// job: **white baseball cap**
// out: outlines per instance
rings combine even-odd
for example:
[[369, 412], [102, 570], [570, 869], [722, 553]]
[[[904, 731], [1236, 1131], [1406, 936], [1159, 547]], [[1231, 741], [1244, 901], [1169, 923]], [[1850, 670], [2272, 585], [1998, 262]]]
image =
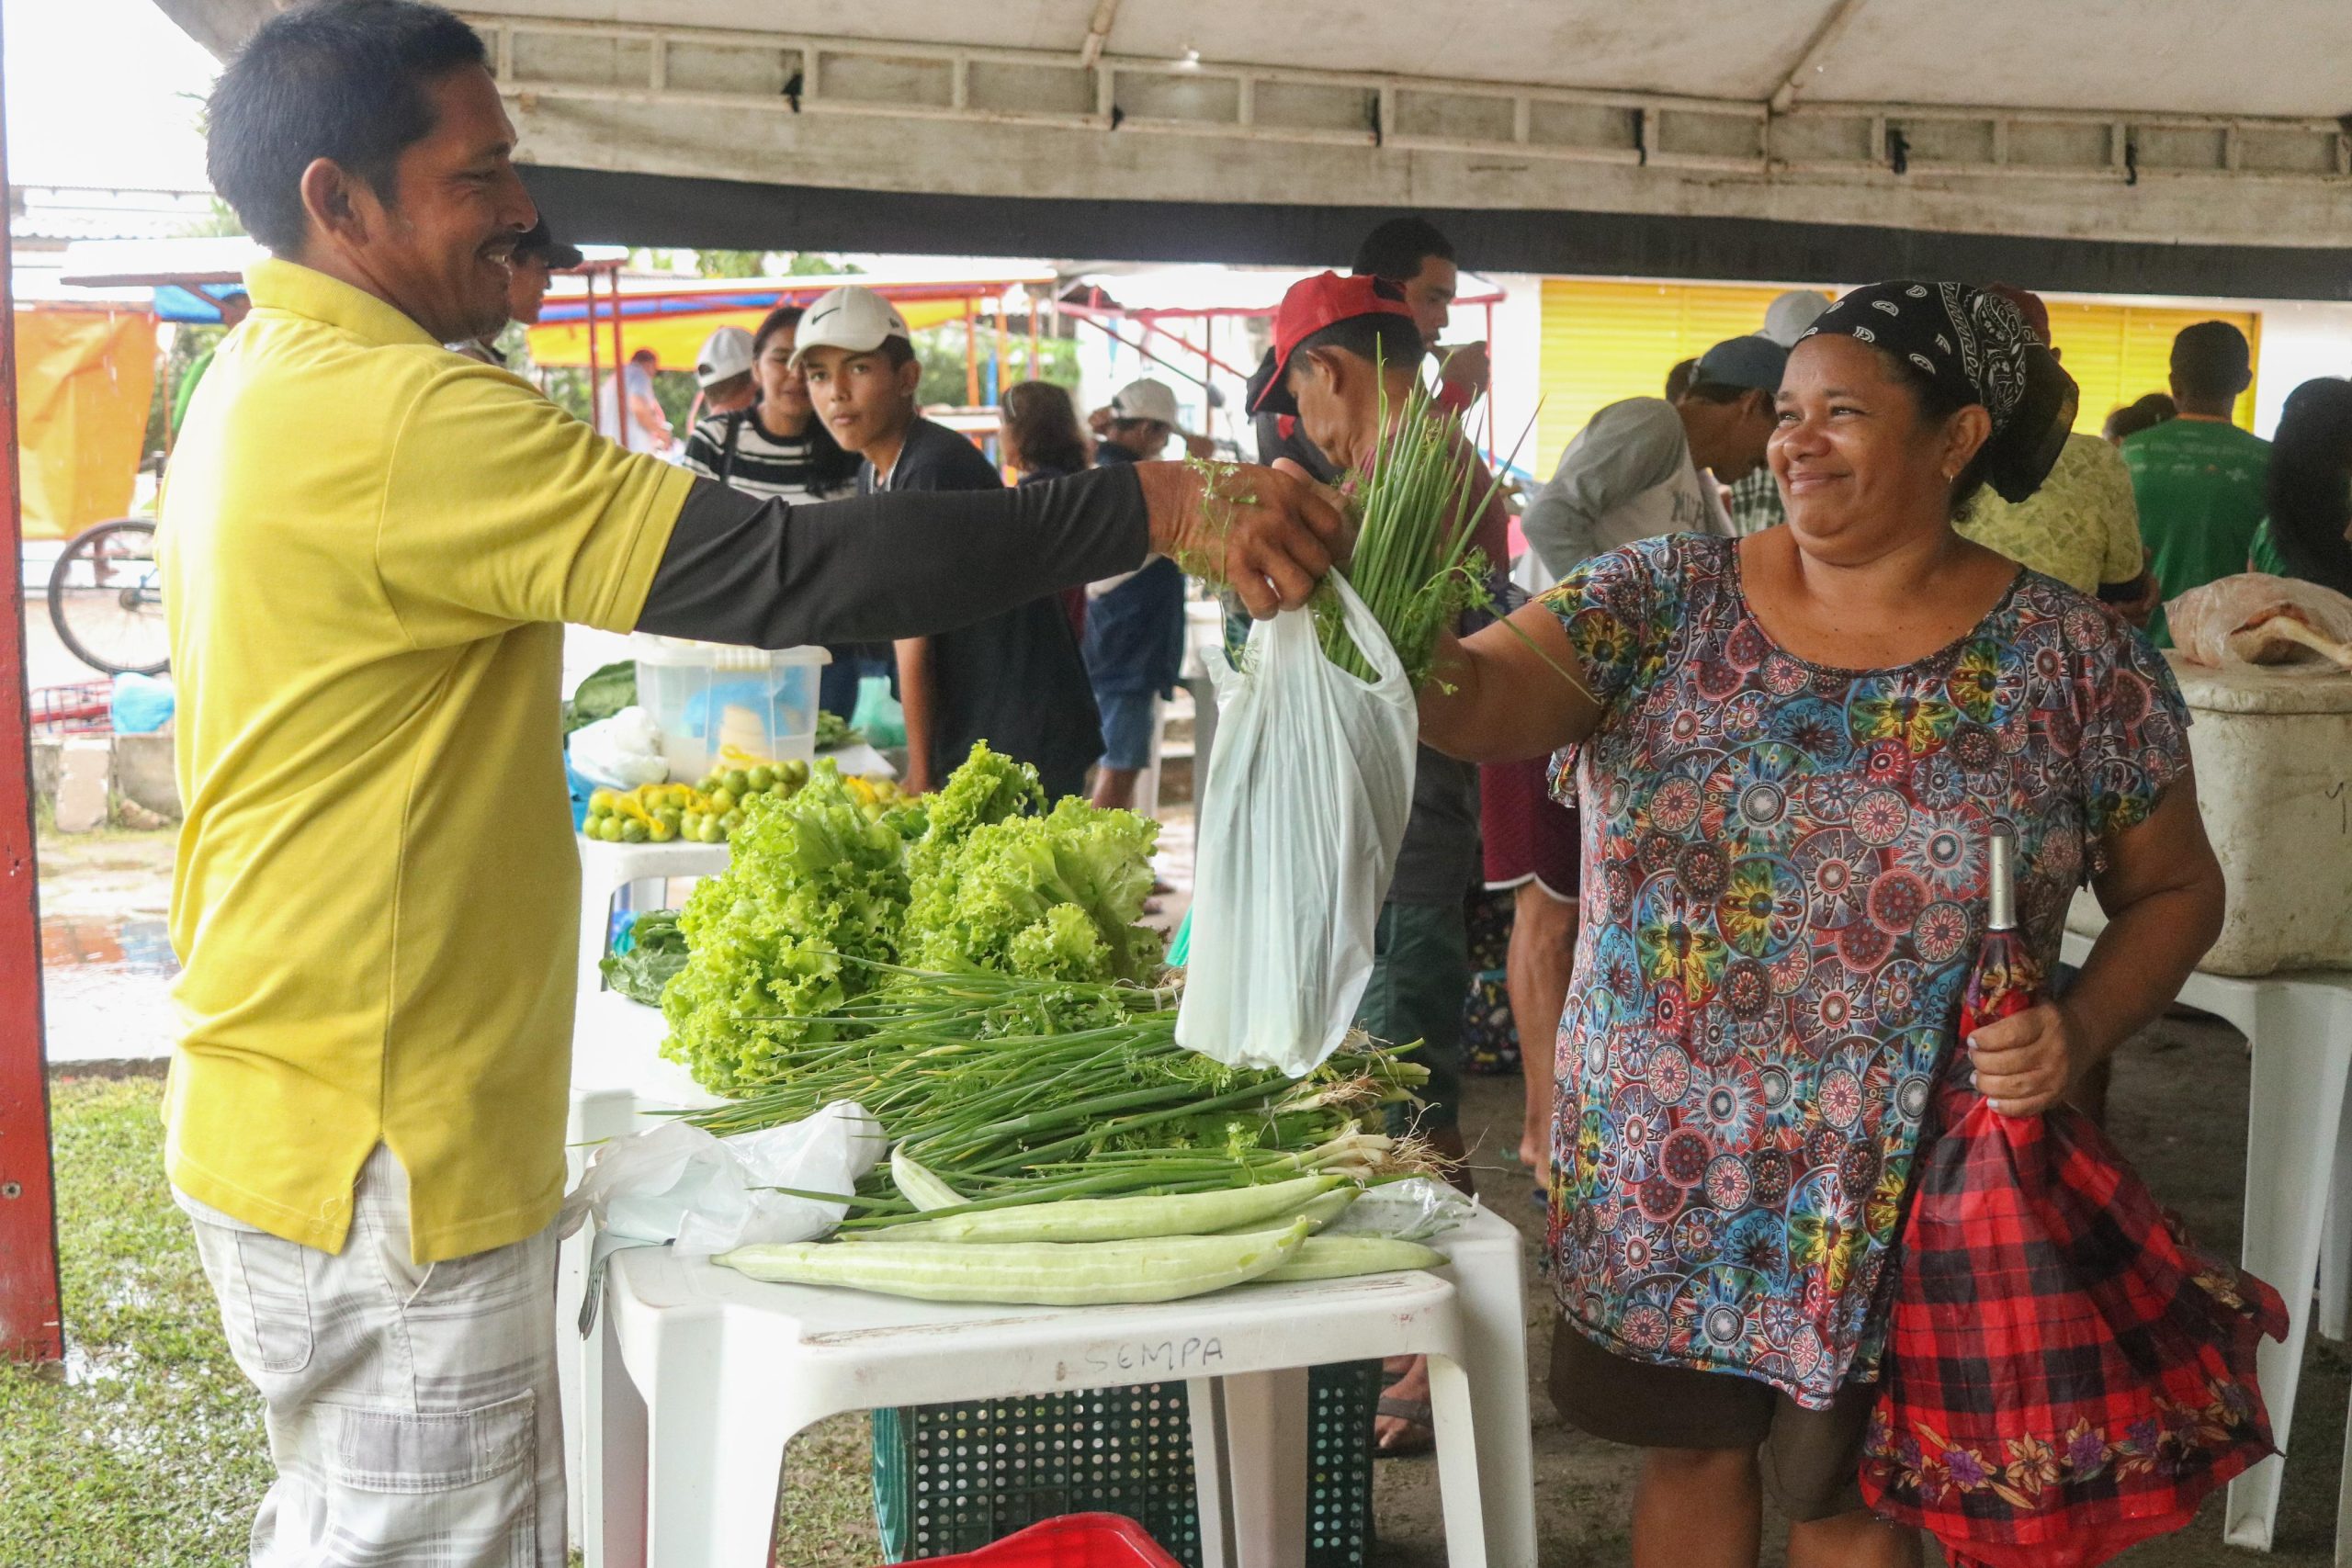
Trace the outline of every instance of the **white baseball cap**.
[[867, 353], [881, 347], [888, 338], [896, 337], [911, 343], [911, 333], [903, 317], [884, 297], [860, 286], [842, 286], [824, 293], [809, 306], [797, 325], [793, 362], [797, 363], [813, 347], [837, 347], [854, 353]]
[[1768, 306], [1763, 327], [1758, 334], [1770, 340], [1784, 348], [1792, 348], [1799, 339], [1828, 308], [1830, 301], [1822, 294], [1815, 290], [1800, 289], [1781, 294]]
[[1120, 421], [1155, 421], [1174, 430], [1179, 427], [1179, 412], [1174, 394], [1167, 386], [1154, 379], [1145, 378], [1134, 381], [1122, 388], [1113, 398], [1110, 407], [1113, 419]]
[[698, 385], [704, 389], [751, 370], [754, 362], [752, 335], [742, 327], [730, 325], [718, 328], [706, 340], [698, 354], [695, 371]]

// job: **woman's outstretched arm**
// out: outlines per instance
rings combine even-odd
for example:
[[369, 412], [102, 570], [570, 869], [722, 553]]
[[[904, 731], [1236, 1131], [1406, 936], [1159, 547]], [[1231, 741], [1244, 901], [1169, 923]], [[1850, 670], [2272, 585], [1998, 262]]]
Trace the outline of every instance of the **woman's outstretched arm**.
[[1545, 754], [1589, 736], [1602, 713], [1557, 615], [1536, 602], [1464, 640], [1445, 633], [1419, 696], [1422, 742], [1458, 760], [1481, 762], [1515, 761]]

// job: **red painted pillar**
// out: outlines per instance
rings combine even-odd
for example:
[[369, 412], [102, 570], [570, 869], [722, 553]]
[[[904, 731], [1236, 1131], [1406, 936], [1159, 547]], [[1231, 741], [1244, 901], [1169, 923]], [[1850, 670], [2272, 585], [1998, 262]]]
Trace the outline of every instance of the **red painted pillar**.
[[[0, 558], [6, 560], [0, 574], [0, 1354], [17, 1359], [61, 1359], [62, 1342], [43, 1037], [23, 604], [13, 294], [7, 233], [0, 226]], [[0, 192], [6, 189], [5, 136], [0, 136]]]

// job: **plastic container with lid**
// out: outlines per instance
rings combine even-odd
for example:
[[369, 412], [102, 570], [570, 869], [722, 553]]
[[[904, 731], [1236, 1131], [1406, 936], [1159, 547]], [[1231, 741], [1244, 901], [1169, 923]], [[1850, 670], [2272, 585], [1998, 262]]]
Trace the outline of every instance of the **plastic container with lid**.
[[[2228, 884], [2223, 933], [2198, 967], [2210, 974], [2251, 977], [2285, 970], [2352, 967], [2352, 676], [2256, 667], [2211, 669], [2169, 657], [2191, 715], [2189, 735], [2201, 816]], [[2106, 918], [2086, 888], [2068, 911], [2068, 928], [2089, 936], [2104, 929]]]
[[831, 658], [821, 647], [770, 650], [637, 634], [630, 639], [638, 671], [638, 699], [662, 730], [663, 753], [673, 778], [693, 782], [716, 766], [813, 758], [820, 672]]

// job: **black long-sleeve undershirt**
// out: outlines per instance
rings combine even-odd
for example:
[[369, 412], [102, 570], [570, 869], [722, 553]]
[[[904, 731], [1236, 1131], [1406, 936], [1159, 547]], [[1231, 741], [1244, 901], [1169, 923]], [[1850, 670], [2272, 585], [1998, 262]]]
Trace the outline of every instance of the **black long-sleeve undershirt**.
[[968, 625], [1066, 587], [1134, 570], [1148, 553], [1148, 519], [1139, 479], [1127, 465], [996, 491], [897, 491], [799, 505], [750, 496], [708, 480], [696, 480], [681, 511], [639, 619], [638, 629], [664, 635], [773, 649], [928, 636]]

